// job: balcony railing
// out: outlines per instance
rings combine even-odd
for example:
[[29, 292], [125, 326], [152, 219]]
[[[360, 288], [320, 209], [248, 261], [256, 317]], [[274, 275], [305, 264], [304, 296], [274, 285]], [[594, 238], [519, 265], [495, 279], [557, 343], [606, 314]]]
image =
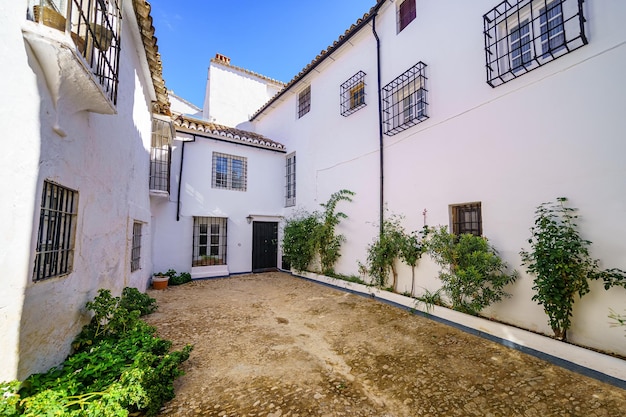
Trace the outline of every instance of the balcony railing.
[[31, 0], [27, 15], [28, 19], [69, 34], [74, 42], [78, 53], [84, 58], [103, 91], [113, 105], [117, 105], [118, 72], [120, 52], [120, 31], [121, 19], [120, 0]]

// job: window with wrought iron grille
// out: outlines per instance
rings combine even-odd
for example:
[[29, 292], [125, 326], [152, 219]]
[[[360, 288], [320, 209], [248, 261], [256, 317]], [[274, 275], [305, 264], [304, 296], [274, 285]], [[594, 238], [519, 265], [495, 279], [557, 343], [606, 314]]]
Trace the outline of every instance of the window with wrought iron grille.
[[78, 203], [78, 192], [49, 181], [44, 181], [42, 193], [33, 275], [33, 280], [38, 281], [70, 273], [73, 265], [74, 244], [75, 238], [76, 219]]
[[503, 84], [583, 46], [588, 43], [585, 33], [583, 9], [582, 5], [584, 0], [520, 0], [518, 1], [504, 1], [483, 16], [486, 60], [487, 83], [493, 87]]
[[398, 16], [397, 20], [398, 28], [398, 32], [402, 31], [404, 28], [416, 18], [416, 0], [405, 0], [400, 2], [399, 2], [397, 14]]
[[193, 250], [192, 267], [202, 266], [227, 265], [227, 218], [209, 217], [194, 217], [193, 244]]
[[119, 75], [120, 40], [121, 18], [120, 0], [29, 0], [28, 18], [32, 20], [69, 34], [76, 45], [77, 51], [85, 60], [108, 99], [115, 105], [117, 101], [117, 94]]
[[365, 85], [364, 78], [366, 74], [362, 71], [360, 71], [354, 75], [340, 86], [341, 102], [341, 113], [343, 116], [347, 116], [357, 111], [366, 105], [365, 100]]
[[296, 201], [296, 153], [291, 154], [286, 156], [286, 173], [285, 175], [286, 179], [285, 202], [285, 207], [294, 206]]
[[152, 125], [152, 140], [150, 156], [150, 190], [170, 192], [170, 169], [171, 143], [173, 135], [171, 123], [157, 118], [153, 118]]
[[311, 88], [312, 87], [308, 86], [298, 94], [298, 118], [300, 118], [310, 111], [311, 103]]
[[142, 227], [142, 223], [138, 222], [134, 222], [133, 225], [132, 246], [131, 251], [131, 272], [133, 272], [140, 269], [141, 253]]
[[246, 191], [247, 185], [247, 158], [215, 152], [213, 152], [212, 185], [213, 188], [218, 188], [231, 190]]
[[383, 105], [382, 112], [385, 134], [391, 136], [409, 128], [427, 119], [428, 118], [427, 109], [428, 105], [427, 100], [426, 78], [425, 73], [426, 64], [420, 62], [385, 86], [382, 90], [382, 97]]
[[450, 205], [452, 228], [452, 232], [457, 236], [464, 234], [472, 234], [476, 236], [482, 236], [482, 225], [481, 202], [476, 202], [474, 203], [470, 203], [454, 205]]

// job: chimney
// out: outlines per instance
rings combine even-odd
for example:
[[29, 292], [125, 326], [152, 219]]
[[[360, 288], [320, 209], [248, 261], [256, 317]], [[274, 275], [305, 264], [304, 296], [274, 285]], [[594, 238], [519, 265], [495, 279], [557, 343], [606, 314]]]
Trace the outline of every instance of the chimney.
[[230, 58], [222, 54], [218, 53], [216, 53], [215, 58], [215, 60], [222, 63], [226, 65], [230, 65]]

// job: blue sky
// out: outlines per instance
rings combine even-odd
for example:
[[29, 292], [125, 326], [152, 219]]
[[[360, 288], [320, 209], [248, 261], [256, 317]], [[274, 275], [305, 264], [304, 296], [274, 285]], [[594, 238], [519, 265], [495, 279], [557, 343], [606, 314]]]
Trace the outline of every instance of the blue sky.
[[167, 88], [174, 91], [178, 95], [200, 107], [203, 103], [207, 71], [210, 59], [218, 52], [231, 58], [231, 64], [287, 83], [321, 52], [330, 45], [375, 4], [375, 0], [207, 0], [148, 0], [152, 7], [152, 15], [159, 49], [163, 62], [163, 73]]

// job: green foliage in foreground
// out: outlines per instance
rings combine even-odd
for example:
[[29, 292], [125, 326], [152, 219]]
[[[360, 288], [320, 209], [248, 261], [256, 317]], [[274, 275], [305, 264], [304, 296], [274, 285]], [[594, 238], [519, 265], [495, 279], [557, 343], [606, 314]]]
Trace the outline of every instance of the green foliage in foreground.
[[156, 415], [164, 402], [174, 398], [173, 380], [182, 374], [179, 365], [187, 359], [192, 348], [189, 344], [180, 351], [170, 352], [171, 342], [155, 336], [155, 329], [138, 318], [143, 315], [153, 312], [156, 308], [155, 300], [135, 289], [125, 288], [121, 297], [112, 297], [110, 291], [101, 289], [95, 299], [87, 304], [87, 308], [95, 314], [91, 321], [76, 338], [73, 345], [75, 350], [61, 365], [44, 373], [31, 375], [21, 384], [16, 381], [0, 384], [0, 416], [128, 416], [130, 412], [143, 411], [149, 416]]
[[493, 303], [510, 296], [503, 288], [517, 279], [517, 272], [508, 273], [506, 264], [501, 259], [494, 248], [488, 243], [487, 239], [469, 234], [464, 234], [458, 237], [448, 232], [447, 227], [441, 226], [430, 231], [429, 252], [433, 260], [442, 267], [438, 277], [442, 282], [442, 290], [450, 299], [453, 309], [474, 315], [478, 315], [481, 310]]

